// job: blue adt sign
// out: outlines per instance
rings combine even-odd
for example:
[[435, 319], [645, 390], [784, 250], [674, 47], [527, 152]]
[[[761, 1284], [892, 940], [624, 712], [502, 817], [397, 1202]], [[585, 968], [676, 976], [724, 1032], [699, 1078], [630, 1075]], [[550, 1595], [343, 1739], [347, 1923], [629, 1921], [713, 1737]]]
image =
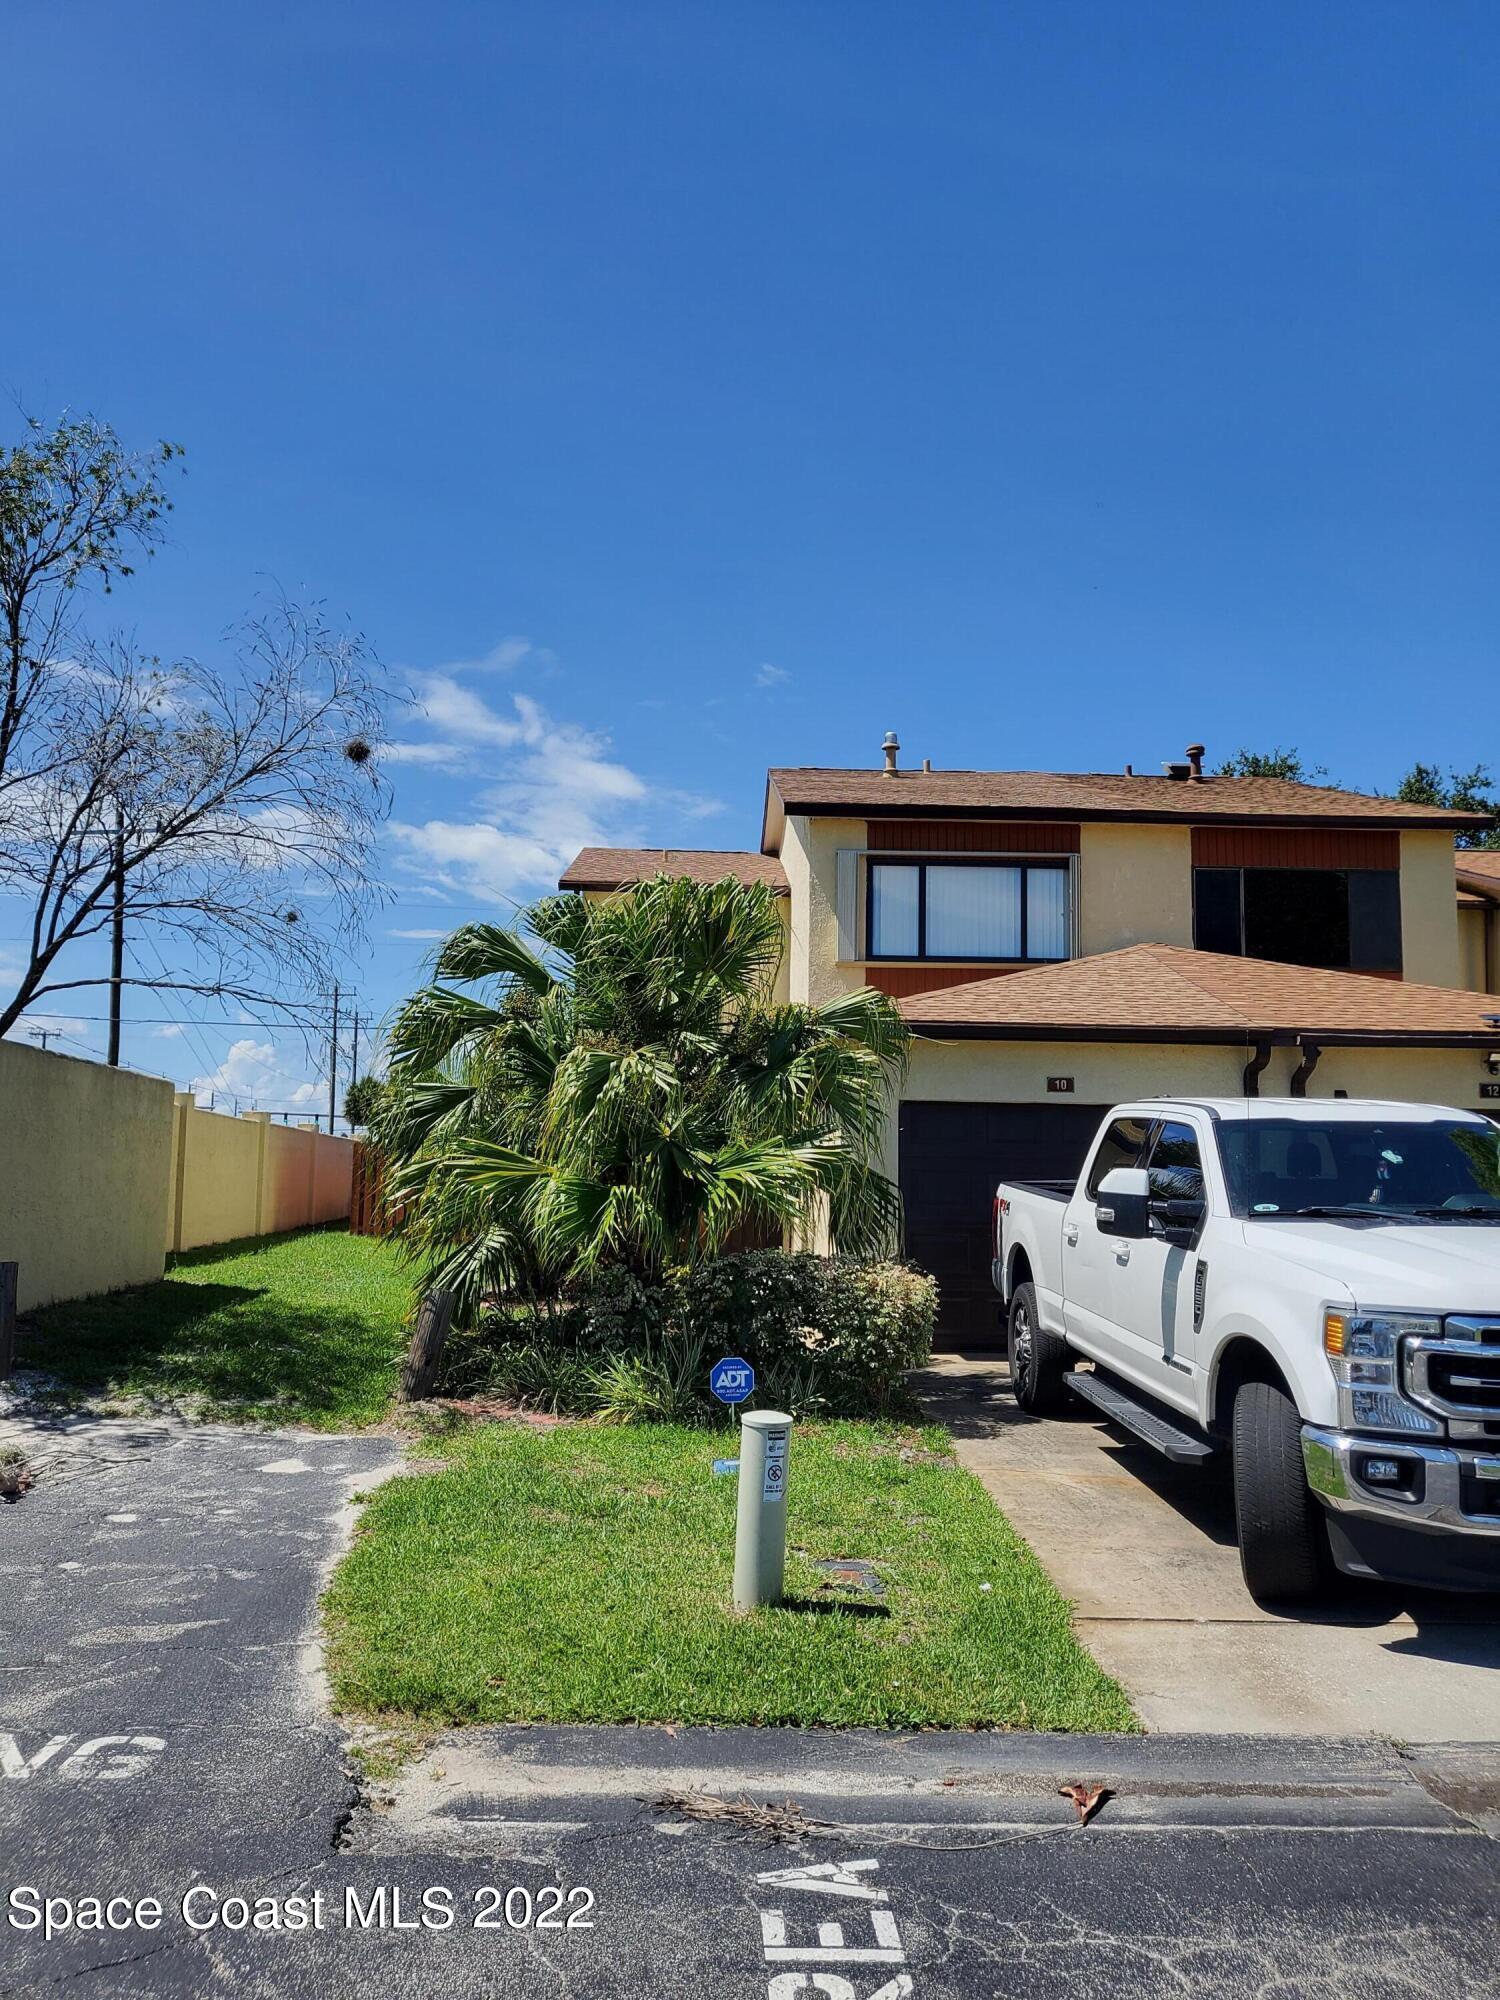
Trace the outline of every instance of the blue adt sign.
[[753, 1393], [756, 1379], [753, 1367], [740, 1357], [729, 1356], [719, 1360], [711, 1369], [709, 1383], [712, 1394], [723, 1403], [736, 1405], [744, 1401]]

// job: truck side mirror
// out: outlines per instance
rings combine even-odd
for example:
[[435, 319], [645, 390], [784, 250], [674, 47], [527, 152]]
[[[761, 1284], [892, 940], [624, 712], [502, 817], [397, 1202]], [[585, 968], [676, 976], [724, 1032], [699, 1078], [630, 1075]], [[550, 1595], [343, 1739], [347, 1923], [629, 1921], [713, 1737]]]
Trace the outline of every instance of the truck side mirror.
[[1108, 1171], [1099, 1182], [1096, 1197], [1096, 1222], [1101, 1233], [1128, 1239], [1145, 1239], [1149, 1233], [1149, 1181], [1146, 1169], [1119, 1167]]

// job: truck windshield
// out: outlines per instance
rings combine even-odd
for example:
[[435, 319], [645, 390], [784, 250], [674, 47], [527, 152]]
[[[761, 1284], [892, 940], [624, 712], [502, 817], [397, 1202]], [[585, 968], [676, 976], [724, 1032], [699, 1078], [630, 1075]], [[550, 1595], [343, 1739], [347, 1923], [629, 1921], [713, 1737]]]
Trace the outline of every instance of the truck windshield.
[[1330, 1214], [1500, 1223], [1500, 1127], [1488, 1121], [1356, 1121], [1267, 1118], [1224, 1121], [1217, 1127], [1232, 1209], [1238, 1216], [1271, 1218]]

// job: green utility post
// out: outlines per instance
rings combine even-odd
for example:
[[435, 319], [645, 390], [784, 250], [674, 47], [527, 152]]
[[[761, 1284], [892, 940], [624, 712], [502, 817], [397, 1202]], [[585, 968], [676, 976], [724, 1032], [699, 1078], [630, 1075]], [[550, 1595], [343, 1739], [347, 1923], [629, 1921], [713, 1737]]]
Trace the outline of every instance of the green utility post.
[[783, 1592], [791, 1416], [775, 1411], [755, 1411], [742, 1415], [733, 1597], [734, 1609], [744, 1611], [779, 1600]]

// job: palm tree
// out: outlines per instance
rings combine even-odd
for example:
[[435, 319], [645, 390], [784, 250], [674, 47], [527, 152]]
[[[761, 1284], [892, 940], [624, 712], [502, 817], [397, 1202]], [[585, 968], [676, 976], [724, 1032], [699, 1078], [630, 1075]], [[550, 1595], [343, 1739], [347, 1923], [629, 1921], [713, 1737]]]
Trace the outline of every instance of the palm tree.
[[907, 1063], [908, 1033], [892, 1000], [867, 988], [818, 1005], [775, 1003], [771, 990], [783, 947], [782, 917], [767, 885], [701, 884], [659, 876], [609, 900], [552, 896], [524, 911], [515, 929], [470, 924], [451, 935], [437, 959], [436, 980], [406, 1003], [391, 1033], [390, 1083], [376, 1129], [392, 1168], [392, 1205], [406, 1204], [405, 1232], [434, 1285], [453, 1290], [466, 1317], [486, 1294], [551, 1295], [570, 1278], [614, 1262], [647, 1277], [718, 1254], [737, 1230], [826, 1229], [832, 1248], [863, 1255], [889, 1250], [900, 1240], [900, 1194], [876, 1166], [891, 1094]]

